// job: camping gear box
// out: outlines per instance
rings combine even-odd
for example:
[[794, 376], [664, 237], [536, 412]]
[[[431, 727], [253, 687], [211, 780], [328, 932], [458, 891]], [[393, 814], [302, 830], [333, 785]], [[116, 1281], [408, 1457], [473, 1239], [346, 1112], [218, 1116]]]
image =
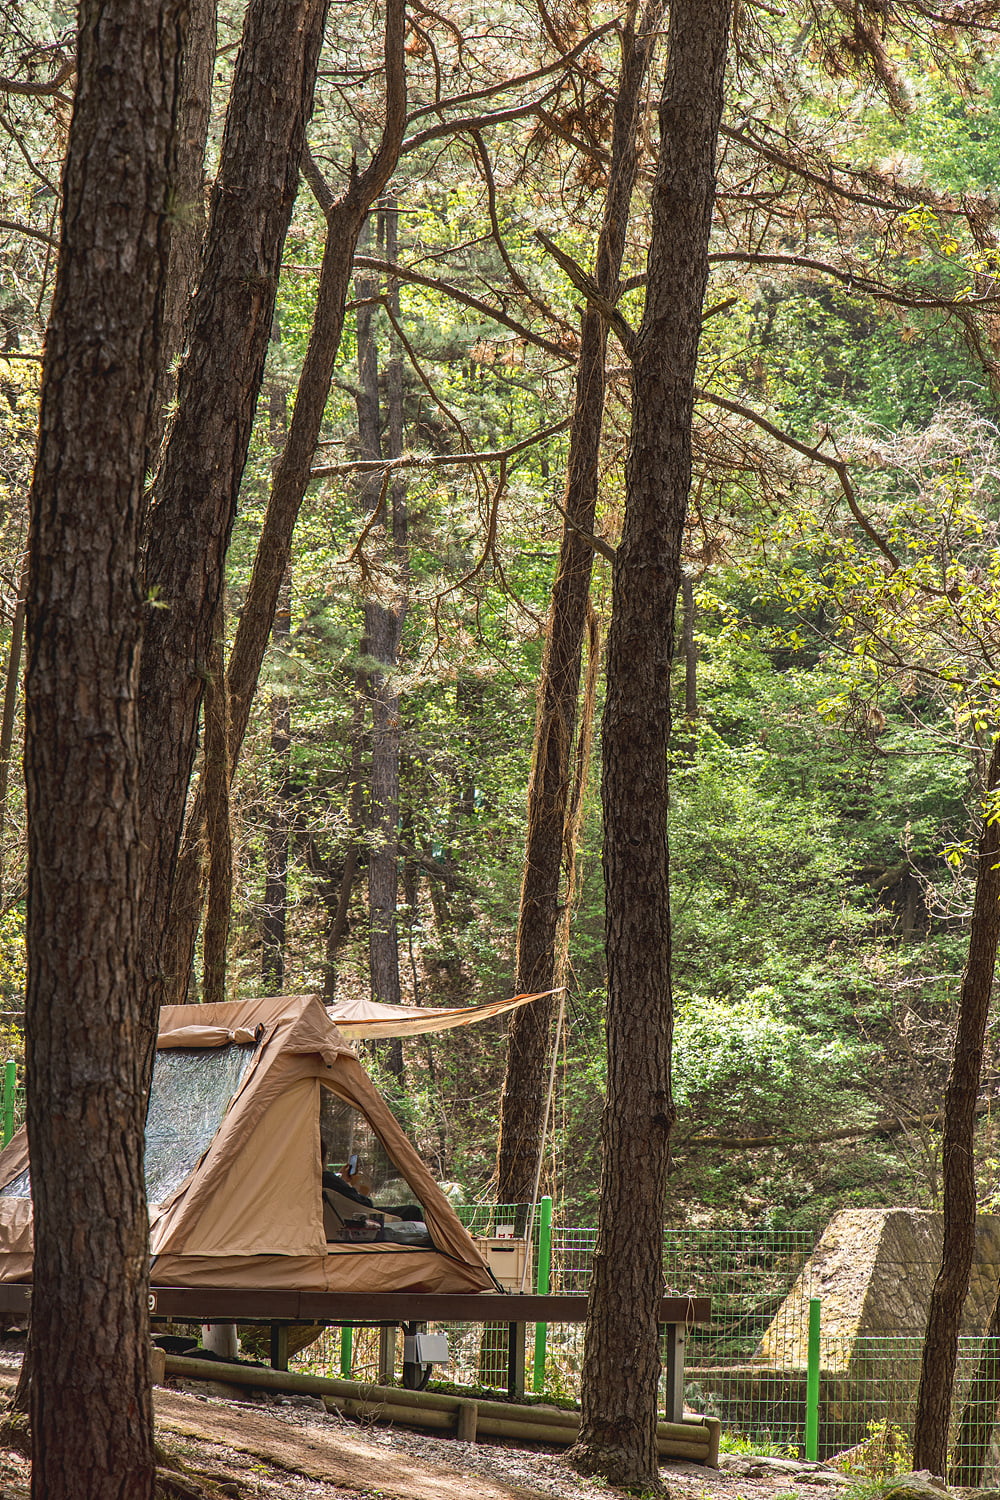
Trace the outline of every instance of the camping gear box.
[[533, 1292], [531, 1246], [529, 1241], [508, 1237], [478, 1238], [476, 1243], [490, 1271], [506, 1292]]

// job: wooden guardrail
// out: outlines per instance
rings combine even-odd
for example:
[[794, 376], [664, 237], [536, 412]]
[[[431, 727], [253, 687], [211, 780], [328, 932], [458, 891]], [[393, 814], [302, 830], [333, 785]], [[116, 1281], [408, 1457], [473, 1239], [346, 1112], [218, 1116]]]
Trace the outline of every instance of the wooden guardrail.
[[[548, 1406], [472, 1400], [458, 1395], [371, 1385], [353, 1381], [166, 1354], [164, 1362], [165, 1376], [220, 1382], [251, 1388], [320, 1396], [326, 1406], [354, 1419], [381, 1421], [436, 1430], [469, 1442], [484, 1437], [536, 1442], [551, 1446], [570, 1446], [577, 1440], [580, 1413]], [[682, 1459], [717, 1468], [721, 1425], [718, 1419], [692, 1416], [680, 1422], [658, 1422], [657, 1447], [661, 1457]]]

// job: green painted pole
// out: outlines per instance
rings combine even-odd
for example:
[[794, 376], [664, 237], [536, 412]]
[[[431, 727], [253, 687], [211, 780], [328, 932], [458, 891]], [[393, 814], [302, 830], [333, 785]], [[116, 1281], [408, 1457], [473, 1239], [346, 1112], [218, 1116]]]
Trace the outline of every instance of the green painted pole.
[[805, 1432], [805, 1457], [807, 1461], [816, 1461], [818, 1457], [819, 1401], [820, 1377], [820, 1330], [821, 1298], [811, 1298], [809, 1304], [806, 1401]]
[[340, 1363], [341, 1377], [350, 1379], [353, 1367], [353, 1326], [342, 1326], [341, 1331]]
[[[552, 1206], [552, 1198], [547, 1196], [540, 1200], [538, 1255], [536, 1275], [536, 1292], [541, 1295], [548, 1295], [550, 1288]], [[533, 1391], [540, 1394], [544, 1388], [547, 1342], [547, 1323], [537, 1323], [535, 1327], [535, 1338], [533, 1372]]]
[[17, 1075], [16, 1061], [10, 1058], [6, 1064], [4, 1077], [3, 1094], [3, 1147], [7, 1145], [11, 1139], [14, 1132], [14, 1121]]

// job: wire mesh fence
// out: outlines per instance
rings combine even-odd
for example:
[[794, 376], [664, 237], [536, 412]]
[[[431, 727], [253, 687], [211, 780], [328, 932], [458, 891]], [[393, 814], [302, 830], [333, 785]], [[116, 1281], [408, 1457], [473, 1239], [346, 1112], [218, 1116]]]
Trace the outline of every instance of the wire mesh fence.
[[[721, 1418], [724, 1433], [766, 1450], [802, 1455], [806, 1427], [809, 1305], [820, 1297], [818, 1455], [858, 1474], [890, 1473], [909, 1467], [923, 1339], [923, 1311], [937, 1264], [909, 1262], [882, 1266], [884, 1306], [895, 1330], [890, 1334], [865, 1331], [860, 1305], [845, 1307], [809, 1259], [815, 1243], [811, 1233], [755, 1230], [687, 1230], [667, 1232], [664, 1241], [665, 1291], [712, 1297], [712, 1324], [687, 1331], [685, 1399], [689, 1410]], [[1000, 1398], [1000, 1340], [968, 1335], [961, 1338], [955, 1388], [951, 1441], [954, 1482], [992, 1484], [1000, 1482], [1000, 1433], [992, 1435]], [[507, 1325], [451, 1324], [434, 1327], [448, 1336], [450, 1363], [435, 1367], [434, 1377], [466, 1388], [503, 1390], [507, 1369]], [[577, 1324], [550, 1324], [544, 1344], [544, 1397], [578, 1400], [583, 1353], [583, 1327]], [[307, 1367], [374, 1381], [379, 1373], [378, 1332], [356, 1330], [348, 1362], [340, 1332], [331, 1329], [301, 1357]], [[556, 1224], [552, 1230], [551, 1290], [566, 1293], [587, 1291], [597, 1230]], [[502, 1204], [461, 1211], [468, 1228], [483, 1240], [515, 1230], [538, 1247], [539, 1220], [523, 1207]], [[539, 1346], [529, 1325], [526, 1352], [527, 1388], [533, 1386], [533, 1359]], [[988, 1267], [982, 1285], [995, 1288], [1000, 1268]], [[395, 1351], [396, 1379], [402, 1377], [401, 1339]]]

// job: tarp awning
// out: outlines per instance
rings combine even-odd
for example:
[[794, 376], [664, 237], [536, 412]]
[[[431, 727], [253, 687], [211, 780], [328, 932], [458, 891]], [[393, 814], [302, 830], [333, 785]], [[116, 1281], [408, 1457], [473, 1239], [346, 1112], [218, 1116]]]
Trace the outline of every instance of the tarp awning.
[[479, 1022], [512, 1010], [557, 991], [549, 990], [472, 1006], [452, 1007], [423, 1007], [390, 1005], [363, 999], [339, 1000], [327, 1006], [327, 1012], [343, 1036], [350, 1039], [404, 1037], [426, 1033], [434, 1033]]

